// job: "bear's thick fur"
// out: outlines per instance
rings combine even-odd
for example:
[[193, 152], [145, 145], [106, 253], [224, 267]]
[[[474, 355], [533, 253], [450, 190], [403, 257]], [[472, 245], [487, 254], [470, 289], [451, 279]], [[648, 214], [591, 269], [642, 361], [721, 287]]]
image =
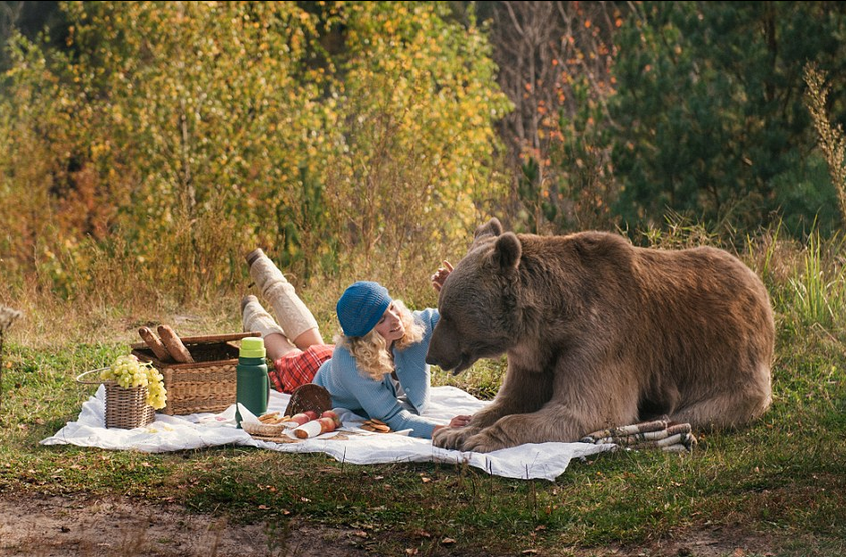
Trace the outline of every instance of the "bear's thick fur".
[[472, 246], [443, 284], [439, 297], [440, 320], [434, 331], [426, 361], [458, 374], [479, 359], [507, 354], [508, 366], [500, 390], [491, 405], [474, 415], [468, 427], [440, 429], [433, 438], [435, 446], [485, 452], [521, 444], [553, 441], [572, 442], [593, 431], [667, 415], [674, 422], [689, 422], [695, 430], [739, 426], [763, 414], [771, 402], [771, 363], [774, 345], [774, 324], [768, 294], [760, 279], [738, 259], [723, 250], [708, 247], [671, 251], [635, 247], [618, 234], [585, 232], [564, 236], [543, 236], [507, 233], [496, 218], [479, 228]]

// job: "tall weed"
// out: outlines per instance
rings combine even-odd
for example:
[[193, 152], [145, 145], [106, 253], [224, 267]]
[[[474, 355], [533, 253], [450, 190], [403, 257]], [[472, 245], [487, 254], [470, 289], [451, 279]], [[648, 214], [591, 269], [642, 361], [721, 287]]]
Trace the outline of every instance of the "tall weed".
[[792, 307], [798, 318], [805, 324], [817, 323], [828, 330], [836, 326], [839, 318], [843, 313], [846, 296], [844, 281], [845, 272], [842, 262], [843, 240], [834, 238], [826, 242], [825, 249], [817, 231], [813, 231], [804, 250], [802, 265], [794, 270], [794, 275], [789, 281], [795, 296]]
[[829, 120], [827, 105], [829, 88], [826, 84], [826, 73], [812, 63], [805, 65], [804, 78], [808, 88], [805, 95], [805, 103], [810, 113], [819, 138], [819, 146], [828, 165], [832, 182], [836, 189], [843, 219], [846, 224], [846, 165], [846, 142], [841, 124], [832, 126]]
[[721, 245], [721, 236], [718, 232], [702, 223], [693, 222], [690, 218], [675, 212], [669, 212], [664, 216], [665, 228], [650, 225], [645, 229], [636, 231], [633, 241], [651, 247], [666, 249], [679, 249], [710, 245], [715, 246]]

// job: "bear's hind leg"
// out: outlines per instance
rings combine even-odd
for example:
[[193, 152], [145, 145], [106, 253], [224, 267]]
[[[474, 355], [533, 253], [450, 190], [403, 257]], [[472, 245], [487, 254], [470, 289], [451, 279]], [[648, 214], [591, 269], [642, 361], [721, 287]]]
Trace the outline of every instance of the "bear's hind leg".
[[731, 428], [743, 425], [757, 418], [764, 413], [771, 403], [771, 396], [768, 382], [765, 388], [748, 387], [734, 391], [726, 391], [710, 397], [703, 401], [682, 407], [670, 415], [671, 421], [679, 423], [690, 423], [694, 430], [708, 430]]

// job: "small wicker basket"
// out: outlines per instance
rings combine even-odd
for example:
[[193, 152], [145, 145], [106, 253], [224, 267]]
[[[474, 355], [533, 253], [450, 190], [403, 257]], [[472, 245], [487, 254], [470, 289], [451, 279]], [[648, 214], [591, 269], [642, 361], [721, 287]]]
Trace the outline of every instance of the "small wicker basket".
[[103, 384], [105, 389], [105, 428], [132, 429], [148, 425], [155, 420], [155, 409], [147, 403], [148, 389], [143, 386], [128, 388], [121, 387], [114, 381], [109, 380], [103, 381], [82, 380], [87, 375], [93, 373], [99, 373], [108, 368], [102, 368], [85, 372], [76, 378], [77, 382], [83, 384]]
[[281, 435], [287, 427], [284, 423], [274, 424], [270, 424], [242, 421], [241, 424], [243, 430], [251, 435], [276, 436]]
[[314, 411], [319, 417], [324, 411], [332, 409], [332, 405], [331, 396], [325, 388], [319, 385], [311, 383], [307, 383], [296, 388], [293, 392], [283, 415], [292, 416], [298, 413], [309, 411]]

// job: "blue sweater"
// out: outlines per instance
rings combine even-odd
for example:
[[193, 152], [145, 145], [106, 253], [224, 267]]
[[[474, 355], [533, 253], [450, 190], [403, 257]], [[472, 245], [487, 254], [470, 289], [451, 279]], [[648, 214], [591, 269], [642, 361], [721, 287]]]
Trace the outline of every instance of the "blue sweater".
[[439, 314], [436, 308], [413, 312], [415, 320], [423, 325], [425, 332], [421, 341], [402, 350], [392, 349], [396, 374], [405, 396], [400, 397], [389, 374], [385, 374], [380, 381], [374, 380], [363, 374], [349, 350], [339, 345], [335, 347], [332, 358], [322, 364], [312, 382], [327, 388], [331, 396], [334, 407], [345, 408], [369, 418], [376, 418], [386, 423], [392, 430], [397, 431], [410, 428], [414, 437], [431, 438], [436, 423], [420, 416], [429, 402], [430, 370], [425, 358], [434, 327], [439, 319]]

